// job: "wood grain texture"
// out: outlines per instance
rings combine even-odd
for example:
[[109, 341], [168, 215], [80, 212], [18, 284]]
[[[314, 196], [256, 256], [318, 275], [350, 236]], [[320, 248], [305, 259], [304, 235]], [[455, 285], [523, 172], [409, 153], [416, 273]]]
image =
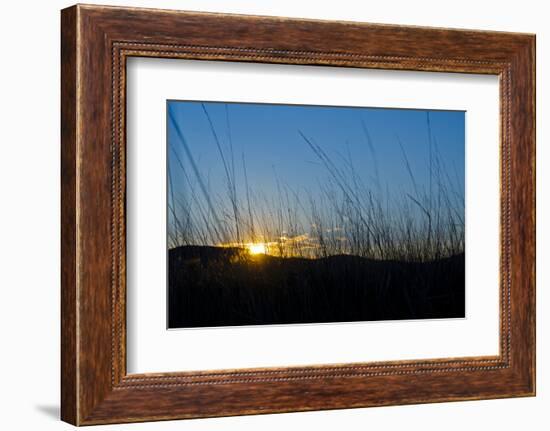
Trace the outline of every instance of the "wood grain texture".
[[72, 8], [62, 14], [61, 29], [61, 209], [61, 253], [62, 257], [61, 278], [62, 287], [61, 296], [61, 414], [63, 420], [72, 423], [77, 422], [78, 399], [77, 390], [77, 339], [76, 254], [76, 214], [77, 210], [76, 199], [76, 74], [77, 53], [76, 48], [76, 9]]
[[[535, 40], [533, 35], [230, 15], [77, 5], [62, 12], [62, 419], [75, 425], [371, 406], [535, 395], [535, 198], [534, 86]], [[430, 360], [257, 369], [126, 375], [125, 338], [125, 180], [125, 140], [126, 58], [136, 56], [393, 69], [495, 74], [500, 76], [501, 132], [501, 303], [500, 354], [495, 357], [442, 358]]]

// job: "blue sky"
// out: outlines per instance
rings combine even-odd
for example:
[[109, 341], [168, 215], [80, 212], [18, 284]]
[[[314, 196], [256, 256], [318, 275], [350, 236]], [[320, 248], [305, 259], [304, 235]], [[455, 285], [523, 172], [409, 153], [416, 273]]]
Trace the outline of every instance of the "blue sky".
[[[168, 101], [167, 142], [168, 162], [173, 193], [187, 196], [189, 184], [181, 168], [191, 177], [195, 177], [198, 170], [209, 193], [222, 199], [227, 192], [226, 176], [214, 132], [229, 164], [231, 157], [231, 146], [235, 166], [237, 193], [244, 193], [243, 156], [246, 164], [249, 185], [253, 190], [266, 196], [277, 194], [277, 180], [302, 193], [315, 196], [330, 176], [301, 134], [316, 143], [338, 167], [343, 167], [351, 159], [355, 169], [364, 182], [374, 184], [377, 170], [382, 189], [395, 198], [411, 190], [411, 180], [404, 161], [403, 150], [406, 155], [417, 184], [422, 187], [428, 187], [430, 138], [449, 174], [463, 193], [465, 162], [465, 113], [461, 111], [447, 111], [344, 107], [179, 101]], [[370, 137], [372, 148], [368, 144], [365, 129]], [[189, 155], [194, 160], [196, 171], [192, 166]], [[429, 132], [428, 121], [431, 127], [431, 138]], [[182, 136], [188, 149], [183, 145]]]

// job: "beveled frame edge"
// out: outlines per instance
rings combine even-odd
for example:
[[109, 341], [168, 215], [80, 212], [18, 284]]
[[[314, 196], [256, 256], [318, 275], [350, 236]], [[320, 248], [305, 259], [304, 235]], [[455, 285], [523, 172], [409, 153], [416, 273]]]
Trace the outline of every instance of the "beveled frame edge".
[[[535, 395], [535, 259], [535, 207], [534, 78], [535, 39], [532, 35], [275, 18], [79, 5], [62, 11], [62, 387], [61, 418], [75, 425], [323, 409]], [[338, 66], [496, 74], [500, 76], [501, 100], [501, 349], [498, 357], [461, 358], [301, 367], [125, 375], [125, 66], [128, 56], [137, 56]]]

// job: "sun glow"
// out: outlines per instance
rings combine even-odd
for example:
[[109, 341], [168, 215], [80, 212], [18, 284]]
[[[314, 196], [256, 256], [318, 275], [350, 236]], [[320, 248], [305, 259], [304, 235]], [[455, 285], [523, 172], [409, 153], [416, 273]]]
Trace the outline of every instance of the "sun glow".
[[262, 254], [266, 254], [267, 251], [264, 243], [252, 243], [248, 245], [248, 249], [250, 253], [250, 254], [255, 255]]

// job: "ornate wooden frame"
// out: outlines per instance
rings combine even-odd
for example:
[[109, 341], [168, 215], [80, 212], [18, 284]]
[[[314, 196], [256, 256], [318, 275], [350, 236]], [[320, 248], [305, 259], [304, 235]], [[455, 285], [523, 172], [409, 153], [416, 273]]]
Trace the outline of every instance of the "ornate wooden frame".
[[[62, 386], [61, 419], [76, 425], [373, 406], [535, 395], [535, 35], [261, 17], [79, 5], [62, 10], [61, 46], [62, 50], [62, 154]], [[433, 360], [346, 364], [323, 366], [127, 375], [125, 363], [125, 67], [128, 56], [138, 56], [214, 60], [493, 74], [500, 76], [501, 136], [501, 235], [500, 355], [493, 357], [444, 358]]]

